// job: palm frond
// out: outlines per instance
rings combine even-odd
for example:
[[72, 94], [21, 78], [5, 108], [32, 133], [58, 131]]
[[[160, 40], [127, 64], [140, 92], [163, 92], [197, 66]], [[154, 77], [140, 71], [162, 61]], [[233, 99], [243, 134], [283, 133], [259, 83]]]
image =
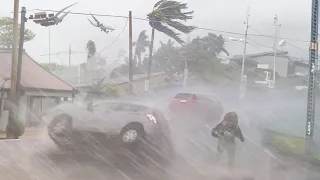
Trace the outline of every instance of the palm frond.
[[167, 0], [161, 0], [159, 1], [154, 5], [154, 9], [158, 7], [160, 5], [165, 1]]
[[193, 31], [196, 27], [192, 26], [187, 26], [177, 21], [171, 21], [167, 23], [168, 25], [174, 28], [179, 31], [183, 32], [183, 33], [187, 34]]
[[180, 44], [184, 44], [184, 41], [179, 37], [179, 33], [176, 33], [168, 27], [164, 25], [163, 25], [159, 22], [155, 22], [151, 23], [151, 21], [149, 24], [158, 31], [159, 31], [165, 34], [174, 39]]

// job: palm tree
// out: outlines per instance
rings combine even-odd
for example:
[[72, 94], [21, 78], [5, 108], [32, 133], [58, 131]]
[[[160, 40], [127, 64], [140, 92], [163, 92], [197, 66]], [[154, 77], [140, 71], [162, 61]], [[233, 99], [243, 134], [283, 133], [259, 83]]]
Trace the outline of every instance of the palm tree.
[[91, 40], [89, 40], [86, 45], [87, 53], [88, 51], [87, 60], [88, 60], [93, 56], [94, 56], [96, 52], [96, 48], [95, 43]]
[[179, 36], [180, 34], [175, 32], [173, 29], [175, 29], [183, 33], [187, 34], [193, 31], [197, 27], [193, 26], [188, 26], [178, 21], [186, 21], [193, 18], [193, 11], [181, 12], [186, 9], [188, 4], [170, 0], [161, 0], [155, 4], [152, 12], [147, 15], [148, 19], [149, 19], [149, 23], [152, 28], [151, 42], [149, 49], [149, 59], [148, 76], [148, 80], [150, 80], [150, 75], [152, 60], [152, 53], [154, 40], [154, 36], [155, 30], [159, 31], [163, 33], [176, 40], [180, 44], [184, 44], [184, 42]]
[[136, 66], [137, 67], [141, 66], [142, 62], [141, 58], [142, 54], [146, 52], [146, 48], [149, 46], [150, 42], [148, 40], [148, 36], [146, 34], [146, 30], [142, 30], [144, 31], [140, 32], [139, 36], [136, 42], [133, 43], [133, 46], [135, 46], [134, 63]]

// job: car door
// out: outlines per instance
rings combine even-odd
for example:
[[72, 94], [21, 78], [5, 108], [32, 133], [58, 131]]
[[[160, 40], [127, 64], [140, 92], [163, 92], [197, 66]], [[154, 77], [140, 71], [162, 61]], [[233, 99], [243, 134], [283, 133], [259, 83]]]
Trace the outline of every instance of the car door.
[[94, 121], [91, 123], [93, 123], [91, 126], [93, 131], [97, 131], [102, 132], [106, 134], [116, 134], [118, 133], [117, 128], [117, 116], [115, 112], [114, 113], [114, 108], [118, 106], [117, 105], [116, 103], [102, 103], [104, 104], [100, 104], [93, 107], [93, 117]]
[[121, 128], [129, 123], [134, 121], [138, 121], [140, 118], [138, 117], [142, 116], [141, 109], [139, 109], [140, 106], [135, 105], [127, 103], [119, 103], [118, 105], [114, 110], [118, 117], [118, 127]]

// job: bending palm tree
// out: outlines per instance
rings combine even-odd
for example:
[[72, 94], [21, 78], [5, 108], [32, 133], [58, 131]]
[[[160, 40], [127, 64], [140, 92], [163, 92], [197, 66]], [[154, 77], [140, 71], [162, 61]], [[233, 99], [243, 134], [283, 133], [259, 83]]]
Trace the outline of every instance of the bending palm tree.
[[94, 61], [90, 61], [93, 56], [94, 56], [96, 52], [96, 48], [95, 43], [91, 40], [89, 40], [86, 45], [87, 52], [88, 52], [87, 56], [86, 71], [90, 71], [96, 67], [93, 67], [97, 65], [94, 63], [92, 62]]
[[143, 30], [139, 35], [139, 36], [136, 42], [133, 43], [134, 46], [135, 44], [135, 51], [134, 58], [134, 62], [137, 67], [141, 66], [142, 62], [141, 64], [141, 58], [142, 54], [146, 52], [146, 48], [149, 46], [150, 42], [148, 40], [148, 36], [146, 34], [146, 30]]
[[96, 52], [96, 48], [95, 43], [91, 40], [89, 40], [86, 45], [87, 53], [88, 51], [87, 60], [89, 60]]
[[178, 21], [186, 21], [193, 18], [193, 11], [183, 12], [181, 11], [187, 9], [187, 3], [182, 3], [175, 1], [165, 0], [161, 0], [155, 4], [152, 12], [147, 15], [148, 19], [149, 19], [149, 23], [152, 28], [152, 33], [149, 54], [148, 80], [150, 80], [150, 76], [152, 61], [152, 54], [154, 39], [154, 34], [155, 30], [159, 31], [163, 33], [176, 40], [180, 44], [184, 44], [184, 42], [179, 36], [180, 34], [175, 32], [173, 29], [175, 29], [183, 33], [187, 34], [193, 31], [196, 27], [192, 26], [188, 26]]

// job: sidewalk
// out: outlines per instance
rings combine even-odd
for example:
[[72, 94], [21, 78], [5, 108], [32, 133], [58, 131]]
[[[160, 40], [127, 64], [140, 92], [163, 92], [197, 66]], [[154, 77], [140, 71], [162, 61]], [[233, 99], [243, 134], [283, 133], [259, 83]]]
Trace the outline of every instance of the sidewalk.
[[[19, 139], [26, 139], [39, 140], [43, 140], [48, 138], [47, 132], [46, 128], [27, 128], [24, 133]], [[6, 132], [4, 131], [0, 131], [0, 141], [3, 140], [7, 140], [6, 137]]]

